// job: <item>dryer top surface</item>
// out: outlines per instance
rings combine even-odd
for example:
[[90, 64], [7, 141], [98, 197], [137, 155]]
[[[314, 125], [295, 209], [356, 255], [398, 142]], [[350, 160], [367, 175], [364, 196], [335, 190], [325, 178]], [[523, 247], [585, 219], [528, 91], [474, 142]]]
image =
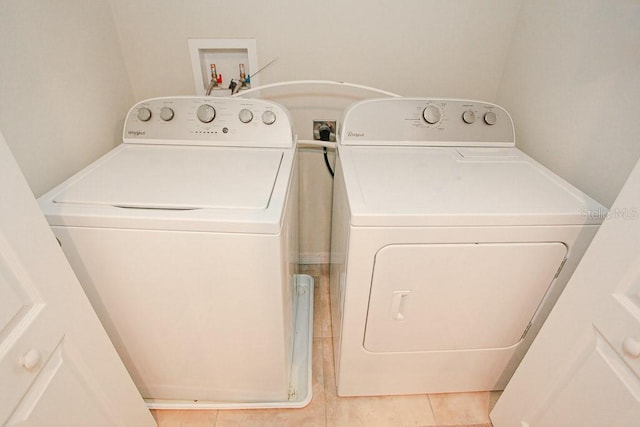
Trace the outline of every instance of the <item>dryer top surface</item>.
[[352, 225], [391, 226], [510, 225], [599, 224], [606, 213], [605, 208], [515, 148], [396, 147], [342, 147], [338, 149], [352, 216]]

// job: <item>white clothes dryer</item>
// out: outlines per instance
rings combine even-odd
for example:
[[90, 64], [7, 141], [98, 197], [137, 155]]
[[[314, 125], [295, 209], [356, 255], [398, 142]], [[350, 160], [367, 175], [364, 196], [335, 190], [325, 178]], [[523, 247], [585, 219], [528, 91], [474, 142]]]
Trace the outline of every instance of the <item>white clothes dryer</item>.
[[345, 112], [341, 131], [335, 182], [332, 231], [331, 304], [338, 395], [344, 396], [455, 392], [503, 389], [551, 309], [606, 214], [605, 208], [515, 148], [514, 128], [509, 114], [498, 105], [468, 100], [389, 98], [356, 103]]
[[[310, 400], [307, 367], [300, 363], [309, 363], [312, 280], [297, 275], [298, 201], [296, 146], [287, 110], [273, 102], [230, 98], [171, 97], [150, 99], [137, 104], [127, 113], [122, 144], [39, 199], [42, 209], [91, 302], [140, 391], [151, 407], [201, 407], [218, 402], [292, 402], [301, 407]], [[308, 390], [298, 389], [297, 380]]]

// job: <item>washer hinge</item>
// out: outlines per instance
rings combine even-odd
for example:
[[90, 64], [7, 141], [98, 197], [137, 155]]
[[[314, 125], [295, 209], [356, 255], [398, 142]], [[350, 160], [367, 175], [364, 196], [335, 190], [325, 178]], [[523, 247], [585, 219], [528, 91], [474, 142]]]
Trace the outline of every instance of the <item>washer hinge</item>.
[[523, 340], [528, 332], [531, 326], [532, 326], [532, 322], [530, 322], [525, 329], [520, 339], [521, 340]]
[[559, 267], [555, 274], [554, 279], [556, 279], [559, 275], [565, 264], [567, 260], [567, 258], [565, 257]]

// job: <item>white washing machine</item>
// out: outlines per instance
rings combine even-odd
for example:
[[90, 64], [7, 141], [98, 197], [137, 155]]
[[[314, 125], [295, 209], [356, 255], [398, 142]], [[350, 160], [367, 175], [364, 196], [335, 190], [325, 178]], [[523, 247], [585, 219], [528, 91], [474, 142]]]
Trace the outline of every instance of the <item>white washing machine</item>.
[[228, 98], [170, 97], [142, 101], [129, 110], [124, 127], [124, 143], [38, 199], [42, 209], [98, 315], [140, 391], [151, 407], [216, 407], [217, 402], [241, 402], [265, 406], [280, 403], [304, 406], [310, 398], [310, 347], [312, 280], [307, 276], [297, 276], [298, 226], [298, 191], [295, 141], [287, 111], [274, 102]]
[[344, 396], [455, 392], [503, 389], [565, 285], [601, 223], [606, 209], [515, 148], [513, 122], [505, 110], [490, 103], [462, 100], [391, 98], [358, 102], [346, 111], [342, 125], [335, 182], [332, 234], [331, 302], [338, 395]]

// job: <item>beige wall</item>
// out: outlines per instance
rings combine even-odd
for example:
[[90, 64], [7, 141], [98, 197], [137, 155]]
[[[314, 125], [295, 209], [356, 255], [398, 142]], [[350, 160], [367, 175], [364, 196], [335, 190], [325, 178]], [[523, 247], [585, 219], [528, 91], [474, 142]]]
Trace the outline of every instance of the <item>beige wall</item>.
[[[300, 205], [300, 216], [301, 220], [300, 233], [300, 263], [305, 264], [314, 264], [329, 263], [331, 214], [332, 210], [332, 180], [321, 155], [315, 150], [302, 148], [299, 152], [300, 182], [300, 189], [304, 199]], [[332, 154], [329, 161], [335, 161]]]
[[519, 17], [496, 102], [509, 109], [516, 126], [517, 146], [603, 204], [610, 206], [640, 155], [640, 33], [640, 2], [627, 0], [538, 0], [526, 1]]
[[0, 101], [0, 127], [32, 190], [39, 195], [82, 168], [120, 142], [124, 115], [133, 102], [133, 98], [108, 0], [20, 1], [0, 0]]
[[300, 79], [319, 79], [338, 80], [363, 84], [406, 95], [465, 97], [492, 100], [495, 96], [521, 0], [405, 0], [381, 2], [366, 0], [326, 0], [322, 1], [262, 0], [194, 0], [179, 2], [172, 0], [110, 0], [112, 5], [136, 99], [167, 95], [182, 95], [195, 93], [187, 42], [188, 38], [253, 38], [257, 40], [259, 67], [278, 57], [277, 61], [260, 75], [261, 84]]

